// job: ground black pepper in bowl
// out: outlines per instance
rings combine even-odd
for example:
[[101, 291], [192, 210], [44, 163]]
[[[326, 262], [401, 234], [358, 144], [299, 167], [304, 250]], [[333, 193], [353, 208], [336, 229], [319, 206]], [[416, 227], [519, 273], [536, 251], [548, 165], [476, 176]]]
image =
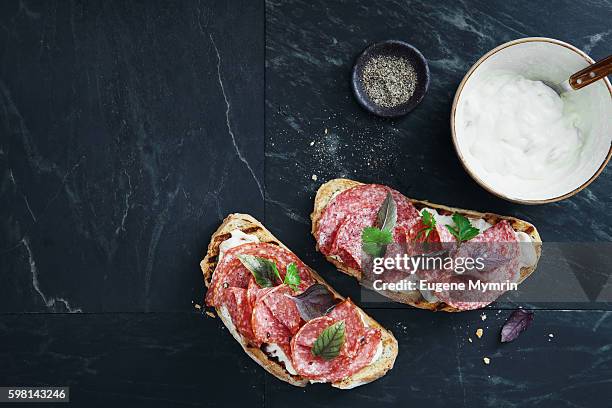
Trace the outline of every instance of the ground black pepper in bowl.
[[375, 104], [389, 108], [397, 106], [407, 102], [412, 96], [416, 87], [417, 77], [415, 70], [407, 59], [401, 57], [389, 56], [379, 56], [371, 59], [366, 62], [362, 75], [365, 91]]
[[398, 117], [406, 114], [416, 107], [423, 98], [428, 88], [430, 75], [427, 63], [423, 56], [416, 48], [402, 41], [390, 40], [370, 45], [359, 55], [353, 68], [352, 81], [352, 87], [356, 98], [360, 105], [373, 114], [384, 117]]

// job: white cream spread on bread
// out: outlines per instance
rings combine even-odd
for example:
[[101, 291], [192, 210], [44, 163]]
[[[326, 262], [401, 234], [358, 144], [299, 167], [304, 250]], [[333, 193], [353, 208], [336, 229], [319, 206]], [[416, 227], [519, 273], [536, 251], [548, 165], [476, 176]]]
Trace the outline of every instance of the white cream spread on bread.
[[260, 241], [257, 236], [244, 233], [244, 232], [238, 229], [235, 229], [230, 232], [231, 237], [224, 241], [219, 245], [219, 256], [218, 260], [221, 260], [225, 252], [232, 248], [245, 244], [250, 243], [259, 243]]
[[[370, 365], [374, 363], [382, 356], [383, 348], [382, 343], [382, 339], [381, 339], [378, 344], [376, 351], [372, 359], [369, 364]], [[361, 319], [363, 323], [366, 328], [370, 328], [372, 326], [370, 326], [366, 317], [364, 313], [360, 310], [359, 309], [359, 314]]]
[[291, 360], [285, 353], [283, 349], [273, 342], [272, 344], [266, 344], [264, 347], [264, 351], [269, 355], [277, 359], [284, 364], [286, 371], [293, 375], [298, 375], [294, 368]]
[[236, 339], [240, 339], [241, 337], [238, 333], [238, 332], [233, 322], [230, 314], [229, 311], [225, 305], [221, 305], [218, 309], [218, 312], [220, 316], [230, 332]]
[[519, 232], [515, 232], [517, 240], [519, 241], [521, 250], [520, 255], [519, 263], [520, 267], [529, 267], [535, 265], [537, 261], [537, 255], [535, 245], [526, 245], [526, 243], [532, 243], [533, 241], [529, 235], [521, 231], [517, 231]]

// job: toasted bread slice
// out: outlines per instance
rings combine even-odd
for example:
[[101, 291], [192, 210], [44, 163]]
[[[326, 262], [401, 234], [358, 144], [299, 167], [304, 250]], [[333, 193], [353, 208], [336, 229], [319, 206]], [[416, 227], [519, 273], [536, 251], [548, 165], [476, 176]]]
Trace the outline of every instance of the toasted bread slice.
[[[219, 245], [231, 236], [231, 231], [238, 229], [247, 234], [254, 235], [262, 242], [274, 244], [289, 250], [258, 221], [250, 215], [237, 213], [228, 215], [212, 236], [205, 257], [200, 263], [206, 286], [209, 288], [219, 255]], [[381, 330], [383, 351], [381, 357], [373, 363], [344, 380], [330, 384], [334, 387], [342, 389], [350, 389], [373, 381], [383, 376], [388, 370], [392, 369], [398, 352], [398, 344], [392, 333], [384, 328], [362, 310], [358, 308], [368, 325]], [[233, 324], [227, 315], [217, 308], [217, 314], [234, 337], [241, 345], [245, 352], [256, 362], [276, 377], [293, 385], [305, 387], [310, 381], [298, 375], [293, 375], [288, 372], [283, 364], [276, 359], [272, 358], [261, 349], [257, 347], [250, 346], [234, 328]], [[324, 285], [337, 299], [344, 300], [344, 298], [323, 280], [321, 276], [309, 268], [310, 273], [317, 282]]]
[[[493, 225], [503, 220], [507, 220], [515, 231], [521, 231], [530, 236], [534, 243], [537, 259], [533, 266], [521, 268], [519, 283], [528, 277], [536, 269], [541, 253], [542, 242], [536, 227], [525, 221], [512, 217], [461, 209], [408, 198], [418, 210], [427, 207], [437, 210], [440, 214], [449, 215], [453, 213], [458, 213], [467, 217], [483, 219]], [[318, 190], [315, 198], [313, 211], [311, 215], [312, 226], [311, 231], [315, 239], [321, 217], [326, 207], [335, 196], [344, 191], [364, 183], [348, 179], [334, 179], [323, 184]], [[408, 304], [419, 308], [437, 311], [457, 312], [462, 311], [442, 302], [433, 303], [426, 301], [418, 292], [404, 293], [387, 291], [383, 294], [398, 302]], [[327, 256], [328, 260], [336, 266], [338, 270], [361, 281], [361, 271], [344, 265], [339, 257]]]

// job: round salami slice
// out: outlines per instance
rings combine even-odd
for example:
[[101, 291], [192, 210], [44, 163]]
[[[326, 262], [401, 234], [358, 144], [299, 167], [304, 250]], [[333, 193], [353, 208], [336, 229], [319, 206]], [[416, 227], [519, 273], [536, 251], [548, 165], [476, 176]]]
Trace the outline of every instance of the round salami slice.
[[232, 287], [225, 291], [223, 295], [222, 306], [225, 306], [237, 331], [250, 342], [256, 343], [254, 334], [252, 329], [251, 322], [252, 309], [247, 298], [247, 289]]
[[248, 284], [247, 293], [247, 298], [251, 306], [254, 307], [256, 301], [267, 293], [273, 289], [274, 287], [262, 288], [258, 285], [252, 276]]
[[295, 303], [290, 297], [294, 293], [292, 289], [286, 285], [282, 285], [276, 287], [260, 298], [259, 302], [263, 302], [268, 308], [276, 319], [287, 328], [292, 336], [299, 330], [302, 320]]
[[364, 228], [369, 227], [375, 224], [377, 212], [368, 207], [357, 210], [354, 214], [348, 216], [339, 227], [333, 244], [330, 253], [334, 255], [338, 255], [342, 260], [344, 264], [352, 268], [361, 269], [362, 253], [362, 244], [361, 235]]
[[350, 359], [349, 376], [357, 372], [371, 363], [381, 345], [382, 335], [380, 329], [368, 328], [365, 332], [359, 344], [359, 349], [354, 358]]
[[349, 298], [348, 299], [336, 305], [327, 315], [336, 321], [345, 320], [345, 341], [341, 351], [341, 355], [346, 355], [353, 358], [357, 353], [359, 348], [359, 344], [363, 337], [365, 332], [365, 326], [363, 322], [359, 311]]
[[[320, 357], [313, 355], [311, 351], [312, 346], [323, 330], [333, 324], [335, 320], [328, 316], [323, 316], [308, 321], [298, 332], [291, 341], [291, 352], [294, 368], [303, 377], [319, 381], [328, 382], [336, 381], [347, 376], [349, 371], [348, 359], [342, 355], [332, 360], [326, 360]], [[342, 365], [338, 360], [342, 360]]]
[[[234, 255], [238, 250], [249, 251], [255, 250], [257, 248], [257, 244], [245, 244], [232, 248], [226, 252], [222, 258], [218, 263], [213, 274], [211, 282], [206, 294], [205, 301], [208, 306], [218, 306], [221, 298], [221, 291], [219, 287], [229, 288], [229, 281], [223, 282], [224, 275], [227, 271], [240, 266], [240, 262]], [[244, 275], [246, 279], [244, 284], [248, 285], [248, 275]], [[246, 287], [241, 281], [239, 287]]]
[[266, 304], [261, 299], [255, 303], [251, 318], [251, 323], [255, 339], [262, 343], [275, 343], [280, 345], [285, 344], [289, 344], [291, 340], [291, 333], [288, 328], [275, 318]]
[[[244, 267], [241, 263], [236, 262], [221, 273], [220, 278], [215, 288], [211, 287], [207, 293], [206, 302], [211, 306], [218, 306], [223, 298], [225, 291], [230, 288], [238, 288], [247, 289], [249, 280], [252, 276], [249, 270]], [[209, 294], [213, 295], [209, 299]]]

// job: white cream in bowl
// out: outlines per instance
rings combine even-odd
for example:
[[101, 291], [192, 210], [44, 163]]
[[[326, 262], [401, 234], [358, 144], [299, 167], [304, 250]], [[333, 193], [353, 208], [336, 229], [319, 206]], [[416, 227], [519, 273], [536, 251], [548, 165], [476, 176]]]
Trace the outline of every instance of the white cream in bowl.
[[553, 201], [570, 195], [586, 185], [600, 172], [609, 157], [611, 142], [612, 99], [609, 83], [601, 81], [577, 91], [569, 92], [560, 97], [542, 82], [559, 82], [587, 65], [587, 56], [569, 45], [551, 39], [522, 39], [500, 46], [485, 56], [468, 72], [455, 98], [452, 122], [456, 149], [468, 172], [487, 189], [507, 199], [523, 202], [540, 202]]

